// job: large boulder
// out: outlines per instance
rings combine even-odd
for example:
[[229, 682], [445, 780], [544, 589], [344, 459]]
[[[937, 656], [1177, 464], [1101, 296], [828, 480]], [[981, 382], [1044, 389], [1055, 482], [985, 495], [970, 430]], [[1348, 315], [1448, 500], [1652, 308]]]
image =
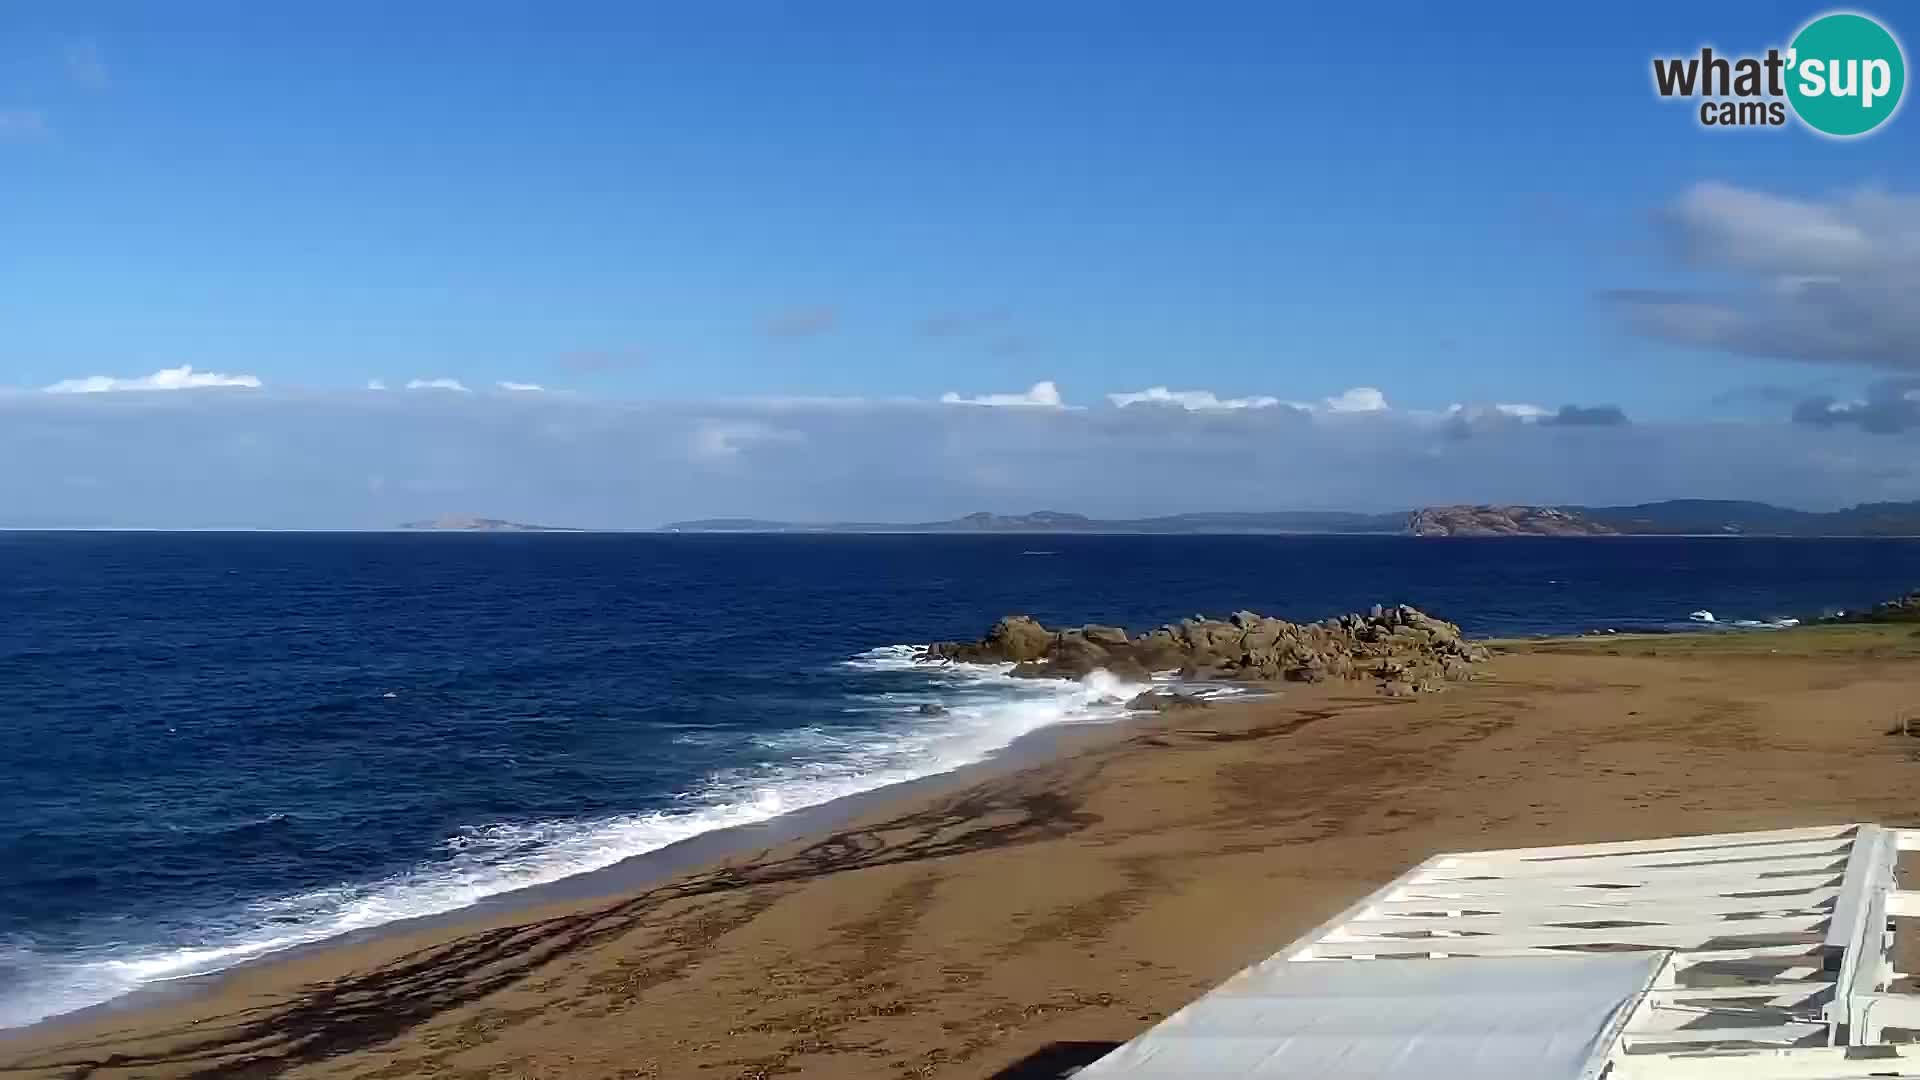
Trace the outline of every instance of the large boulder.
[[982, 640], [974, 642], [946, 642], [933, 644], [925, 651], [928, 658], [982, 663], [999, 662], [1021, 663], [1040, 659], [1046, 654], [1056, 635], [1028, 615], [1008, 615], [997, 621]]
[[1164, 694], [1153, 691], [1147, 691], [1136, 696], [1127, 703], [1130, 709], [1160, 712], [1205, 709], [1209, 707], [1209, 703], [1205, 698], [1177, 692]]
[[1039, 658], [1045, 655], [1054, 636], [1032, 616], [1019, 615], [1005, 617], [998, 621], [984, 640], [1006, 659], [1017, 662]]
[[1046, 650], [1044, 656], [1045, 663], [1063, 677], [1078, 678], [1107, 665], [1111, 658], [1107, 650], [1096, 644], [1077, 631], [1069, 631], [1057, 636]]
[[1190, 654], [1173, 642], [1159, 639], [1147, 639], [1136, 644], [1131, 651], [1132, 658], [1147, 672], [1180, 670], [1188, 661]]

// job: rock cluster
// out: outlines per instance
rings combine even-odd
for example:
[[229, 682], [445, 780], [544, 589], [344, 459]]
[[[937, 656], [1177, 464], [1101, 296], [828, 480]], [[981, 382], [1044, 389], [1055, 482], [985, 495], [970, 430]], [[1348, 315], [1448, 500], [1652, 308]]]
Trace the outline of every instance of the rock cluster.
[[922, 658], [963, 662], [1013, 662], [1016, 677], [1077, 678], [1097, 669], [1139, 679], [1154, 671], [1175, 670], [1190, 678], [1319, 682], [1332, 679], [1375, 679], [1388, 694], [1409, 694], [1472, 677], [1473, 665], [1487, 660], [1487, 650], [1464, 639], [1457, 626], [1402, 604], [1302, 625], [1242, 610], [1224, 621], [1196, 616], [1133, 637], [1120, 627], [1093, 625], [1072, 629], [1049, 629], [1025, 614], [1002, 617], [981, 641], [937, 643], [926, 648]]
[[1920, 590], [1914, 590], [1906, 595], [1876, 604], [1871, 609], [1845, 613], [1816, 620], [1825, 623], [1920, 623]]

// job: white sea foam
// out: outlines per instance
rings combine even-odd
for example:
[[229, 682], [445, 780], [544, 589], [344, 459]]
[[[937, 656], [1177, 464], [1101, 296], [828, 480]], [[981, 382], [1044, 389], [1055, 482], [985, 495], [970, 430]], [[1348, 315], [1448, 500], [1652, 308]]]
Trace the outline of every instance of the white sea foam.
[[1675, 629], [1698, 630], [1704, 628], [1719, 630], [1729, 629], [1748, 630], [1764, 629], [1769, 630], [1789, 629], [1800, 625], [1800, 620], [1792, 617], [1775, 616], [1762, 619], [1745, 618], [1729, 619], [1718, 617], [1712, 612], [1702, 609], [1689, 614], [1687, 623], [1672, 623]]
[[[955, 769], [981, 760], [1023, 735], [1054, 724], [1111, 720], [1125, 714], [1125, 702], [1147, 687], [1098, 671], [1079, 681], [1014, 679], [1008, 665], [919, 663], [912, 645], [869, 650], [845, 663], [854, 671], [914, 673], [914, 688], [879, 691], [850, 702], [848, 712], [867, 722], [762, 733], [754, 739], [773, 761], [716, 772], [700, 789], [680, 794], [675, 809], [593, 819], [490, 824], [466, 828], [442, 842], [443, 856], [393, 876], [249, 903], [180, 933], [167, 943], [105, 945], [78, 952], [49, 953], [30, 942], [0, 940], [0, 1027], [17, 1026], [103, 1002], [149, 984], [208, 973], [282, 950], [405, 919], [450, 912], [498, 894], [587, 872], [714, 830], [757, 822], [842, 797]], [[920, 715], [923, 703], [940, 703], [944, 713]]]

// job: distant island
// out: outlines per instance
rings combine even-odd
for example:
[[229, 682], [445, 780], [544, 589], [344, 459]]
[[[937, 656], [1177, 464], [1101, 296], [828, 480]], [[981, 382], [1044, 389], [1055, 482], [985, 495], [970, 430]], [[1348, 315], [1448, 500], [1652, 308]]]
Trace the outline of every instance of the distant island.
[[1619, 535], [1619, 530], [1591, 519], [1587, 512], [1553, 507], [1525, 506], [1458, 505], [1423, 508], [1412, 512], [1405, 521], [1405, 532], [1415, 536], [1574, 536]]
[[1713, 500], [1672, 500], [1627, 506], [1599, 507], [1569, 506], [1451, 506], [1423, 508], [1407, 518], [1407, 532], [1419, 536], [1560, 535], [1741, 535], [1787, 537], [1893, 537], [1920, 536], [1920, 501], [1869, 503], [1830, 512], [1799, 511], [1760, 502]]
[[1375, 514], [1305, 511], [1196, 513], [1132, 519], [1095, 519], [1079, 514], [1054, 511], [1041, 511], [1017, 516], [978, 512], [951, 520], [904, 523], [846, 522], [812, 524], [747, 518], [718, 518], [670, 523], [661, 529], [676, 532], [878, 533], [1077, 533], [1184, 534], [1207, 533], [1355, 533], [1388, 534], [1405, 532], [1406, 513]]
[[1920, 501], [1869, 503], [1829, 512], [1795, 510], [1758, 502], [1719, 500], [1672, 500], [1625, 506], [1451, 505], [1377, 514], [1330, 511], [1224, 512], [1104, 520], [1055, 510], [1008, 516], [982, 512], [948, 520], [905, 523], [850, 522], [808, 523], [746, 518], [713, 518], [669, 523], [661, 531], [712, 533], [909, 533], [1328, 534], [1446, 536], [1564, 536], [1687, 535], [1817, 537], [1920, 536]]
[[570, 532], [581, 531], [573, 528], [521, 523], [501, 519], [462, 515], [445, 515], [436, 519], [407, 522], [400, 525], [400, 529], [410, 531], [486, 532]]

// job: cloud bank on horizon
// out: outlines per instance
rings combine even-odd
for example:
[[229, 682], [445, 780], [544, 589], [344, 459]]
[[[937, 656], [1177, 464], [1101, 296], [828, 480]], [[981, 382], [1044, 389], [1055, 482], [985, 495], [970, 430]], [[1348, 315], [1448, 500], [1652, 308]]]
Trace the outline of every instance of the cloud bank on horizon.
[[1911, 496], [1920, 491], [1920, 457], [1884, 454], [1885, 437], [1845, 418], [1819, 423], [1633, 423], [1615, 407], [1571, 405], [1555, 410], [1489, 405], [1426, 411], [1391, 408], [1380, 391], [1331, 399], [1380, 407], [1188, 407], [1212, 391], [1168, 391], [1169, 400], [1078, 408], [1032, 402], [1033, 392], [976, 395], [962, 402], [829, 399], [639, 402], [526, 392], [321, 392], [232, 386], [94, 394], [19, 392], [0, 395], [0, 456], [37, 466], [0, 472], [0, 524], [13, 526], [358, 528], [456, 512], [588, 527], [631, 528], [705, 516], [918, 520], [981, 510], [1067, 509], [1108, 517], [1201, 510], [1300, 508], [1393, 510], [1437, 502], [1484, 501], [1616, 503], [1685, 496], [1760, 498], [1812, 506]]
[[[142, 375], [78, 375], [32, 390], [0, 391], [0, 456], [35, 466], [0, 472], [0, 525], [207, 527], [377, 527], [453, 511], [591, 527], [645, 527], [680, 518], [736, 515], [801, 519], [923, 520], [979, 510], [1063, 509], [1111, 517], [1187, 511], [1298, 508], [1389, 510], [1440, 502], [1626, 503], [1673, 497], [1749, 498], [1823, 508], [1865, 501], [1920, 498], [1920, 266], [1920, 198], [1870, 191], [1794, 200], [1723, 184], [1696, 184], [1656, 218], [1669, 273], [1698, 287], [1620, 288], [1601, 295], [1603, 305], [1648, 338], [1725, 354], [1879, 373], [1854, 396], [1781, 392], [1754, 396], [1780, 413], [1762, 420], [1637, 422], [1608, 402], [1463, 401], [1436, 408], [1402, 408], [1381, 387], [1359, 386], [1322, 398], [1166, 384], [1075, 397], [1051, 378], [1017, 389], [960, 385], [932, 400], [870, 397], [625, 401], [548, 390], [540, 383], [499, 379], [477, 391], [452, 373], [348, 390], [269, 386], [257, 375], [172, 367]], [[822, 337], [835, 329], [839, 309], [825, 305], [774, 312], [762, 327], [775, 342]], [[999, 333], [1001, 313], [974, 312], [930, 318], [921, 333], [941, 339]], [[613, 361], [596, 353], [574, 366], [588, 371]]]
[[131, 391], [177, 390], [222, 387], [260, 388], [263, 384], [257, 376], [195, 371], [190, 364], [175, 368], [163, 369], [148, 375], [126, 378], [102, 375], [64, 379], [42, 388], [48, 393], [99, 393]]

